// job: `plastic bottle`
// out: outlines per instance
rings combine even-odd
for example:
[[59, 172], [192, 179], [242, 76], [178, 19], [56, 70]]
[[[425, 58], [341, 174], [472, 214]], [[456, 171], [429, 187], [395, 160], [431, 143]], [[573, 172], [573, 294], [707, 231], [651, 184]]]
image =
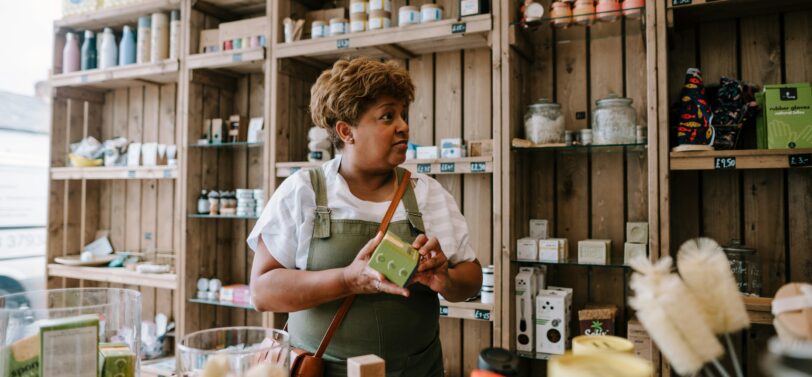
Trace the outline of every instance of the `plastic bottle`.
[[81, 48], [81, 70], [88, 70], [97, 68], [97, 62], [96, 39], [95, 32], [88, 30], [85, 33], [85, 38]]
[[138, 22], [136, 50], [136, 62], [139, 64], [151, 62], [150, 56], [151, 48], [151, 16], [140, 16]]
[[170, 13], [170, 31], [169, 54], [169, 58], [174, 60], [179, 58], [180, 53], [180, 37], [181, 39], [180, 31], [181, 27], [180, 12], [179, 10], [172, 10]]
[[151, 17], [151, 45], [150, 60], [152, 63], [156, 63], [165, 60], [169, 58], [169, 19], [166, 13], [159, 12], [157, 13], [153, 13]]
[[100, 60], [101, 62], [99, 66], [103, 69], [117, 66], [118, 56], [118, 50], [117, 45], [115, 40], [115, 36], [111, 28], [105, 28], [102, 39], [102, 44], [100, 52], [101, 57]]
[[80, 51], [78, 39], [76, 34], [68, 32], [66, 35], [66, 42], [63, 51], [63, 56], [62, 73], [68, 73], [78, 71], [80, 70]]
[[132, 30], [129, 26], [125, 25], [123, 28], [122, 36], [119, 47], [119, 65], [125, 65], [132, 64], [136, 63], [136, 43], [135, 36]]

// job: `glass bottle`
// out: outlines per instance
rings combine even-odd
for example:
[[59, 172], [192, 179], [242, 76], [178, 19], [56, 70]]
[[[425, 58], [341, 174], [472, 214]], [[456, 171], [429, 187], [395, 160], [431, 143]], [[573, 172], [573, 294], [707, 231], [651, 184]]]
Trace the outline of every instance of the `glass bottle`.
[[631, 144], [636, 142], [636, 110], [631, 106], [632, 99], [620, 97], [614, 94], [609, 94], [606, 98], [596, 101], [597, 107], [593, 115], [593, 140], [595, 145], [616, 144]]
[[102, 38], [102, 44], [100, 52], [100, 68], [104, 69], [114, 67], [117, 65], [118, 57], [118, 49], [113, 32], [111, 28], [105, 28]]
[[88, 70], [97, 68], [97, 60], [96, 39], [94, 31], [87, 30], [85, 33], [85, 38], [82, 45], [81, 52], [81, 70]]
[[123, 65], [134, 64], [136, 61], [136, 44], [135, 35], [130, 27], [126, 25], [123, 28], [122, 36], [119, 47], [119, 65]]

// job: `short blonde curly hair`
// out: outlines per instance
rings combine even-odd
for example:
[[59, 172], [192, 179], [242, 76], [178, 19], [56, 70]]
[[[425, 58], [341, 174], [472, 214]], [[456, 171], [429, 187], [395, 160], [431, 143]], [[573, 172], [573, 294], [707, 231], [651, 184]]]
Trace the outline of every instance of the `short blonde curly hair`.
[[414, 85], [407, 71], [391, 61], [383, 62], [363, 57], [347, 60], [338, 60], [331, 69], [323, 71], [311, 89], [310, 111], [312, 120], [315, 125], [327, 130], [334, 145], [339, 149], [343, 147], [343, 142], [338, 136], [335, 128], [337, 121], [344, 121], [355, 127], [364, 112], [377, 100], [383, 96], [389, 96], [397, 100], [401, 100], [407, 107], [414, 99]]

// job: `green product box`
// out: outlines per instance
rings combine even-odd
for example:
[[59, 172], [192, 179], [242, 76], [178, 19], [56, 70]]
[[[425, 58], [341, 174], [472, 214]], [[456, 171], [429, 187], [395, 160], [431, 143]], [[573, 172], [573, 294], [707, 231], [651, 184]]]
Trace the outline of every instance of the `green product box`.
[[404, 287], [411, 277], [417, 267], [419, 259], [419, 253], [407, 243], [391, 232], [387, 232], [383, 239], [374, 252], [368, 264], [373, 269], [383, 274], [389, 280], [400, 287]]
[[5, 365], [2, 371], [4, 377], [40, 377], [39, 362], [39, 335], [34, 335], [19, 340], [8, 346], [4, 347], [0, 353], [1, 358], [0, 365]]
[[99, 375], [102, 377], [134, 377], [135, 373], [135, 353], [129, 348], [127, 344], [121, 343], [101, 343], [99, 346]]
[[767, 143], [769, 149], [779, 149], [812, 148], [812, 86], [808, 83], [801, 83], [797, 84], [766, 85], [764, 89], [765, 95], [765, 114], [767, 126]]
[[89, 314], [72, 317], [40, 321], [39, 325], [40, 351], [40, 377], [70, 376], [75, 377], [98, 377], [99, 327], [99, 316], [95, 314]]

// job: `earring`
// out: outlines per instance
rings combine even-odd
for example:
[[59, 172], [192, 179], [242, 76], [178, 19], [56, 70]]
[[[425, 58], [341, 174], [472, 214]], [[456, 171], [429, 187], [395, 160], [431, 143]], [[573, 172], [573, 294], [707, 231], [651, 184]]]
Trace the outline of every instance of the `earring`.
[[348, 141], [349, 144], [354, 144], [354, 138], [349, 138]]

